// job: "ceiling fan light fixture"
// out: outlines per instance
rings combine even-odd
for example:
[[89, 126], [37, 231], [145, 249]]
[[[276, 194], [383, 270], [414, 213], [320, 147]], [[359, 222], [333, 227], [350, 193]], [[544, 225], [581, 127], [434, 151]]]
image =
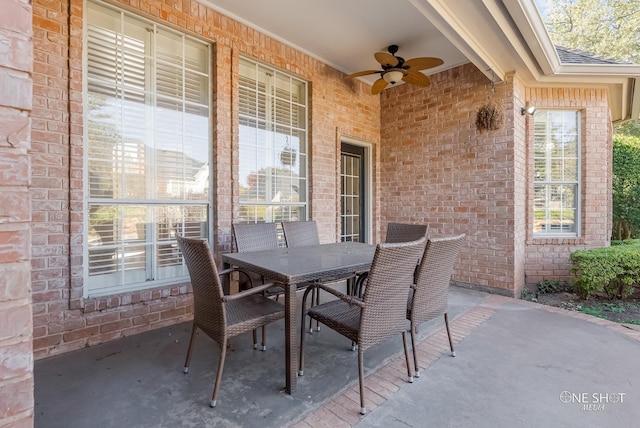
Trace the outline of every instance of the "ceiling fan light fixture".
[[404, 74], [402, 71], [398, 70], [391, 70], [384, 73], [383, 78], [386, 82], [391, 84], [395, 84], [400, 81], [404, 78]]
[[413, 85], [421, 87], [426, 87], [430, 85], [430, 79], [420, 71], [439, 66], [444, 63], [442, 59], [431, 57], [418, 57], [407, 60], [394, 54], [398, 51], [398, 45], [390, 45], [387, 52], [376, 52], [374, 56], [376, 60], [381, 66], [383, 70], [367, 70], [354, 73], [346, 76], [346, 78], [354, 78], [358, 77], [378, 74], [380, 77], [372, 84], [371, 93], [374, 95], [380, 94], [389, 84], [394, 85], [401, 81]]

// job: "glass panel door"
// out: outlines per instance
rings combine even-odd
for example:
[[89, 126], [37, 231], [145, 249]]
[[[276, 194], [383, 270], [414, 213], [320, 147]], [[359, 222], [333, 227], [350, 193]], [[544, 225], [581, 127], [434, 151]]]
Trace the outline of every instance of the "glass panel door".
[[364, 147], [355, 146], [350, 144], [342, 143], [341, 148], [341, 241], [366, 242], [365, 223], [365, 218], [365, 151]]

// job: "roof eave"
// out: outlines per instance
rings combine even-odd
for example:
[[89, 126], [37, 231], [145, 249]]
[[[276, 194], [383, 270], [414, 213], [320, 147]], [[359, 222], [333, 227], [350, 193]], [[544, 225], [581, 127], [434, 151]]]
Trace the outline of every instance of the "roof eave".
[[451, 4], [444, 0], [409, 0], [416, 9], [424, 16], [486, 76], [490, 79], [497, 83], [505, 80], [507, 73], [499, 64], [487, 47], [483, 45], [450, 8]]
[[561, 74], [592, 75], [596, 80], [600, 77], [608, 78], [609, 77], [614, 77], [633, 78], [640, 77], [640, 65], [632, 64], [577, 64], [563, 63], [558, 68], [554, 74], [563, 75]]
[[502, 2], [516, 25], [532, 55], [540, 69], [531, 70], [532, 74], [552, 75], [562, 65], [554, 44], [551, 40], [539, 11], [533, 0], [516, 0], [515, 2], [507, 1]]
[[[498, 81], [504, 80], [507, 74], [514, 72], [520, 74], [525, 84], [532, 87], [544, 86], [561, 87], [604, 88], [608, 89], [612, 121], [628, 120], [636, 112], [640, 112], [640, 97], [634, 94], [640, 90], [640, 84], [635, 84], [640, 75], [640, 64], [570, 64], [562, 63], [556, 48], [549, 35], [534, 0], [481, 0], [484, 13], [474, 17], [475, 21], [469, 22], [468, 16], [461, 13], [460, 4], [442, 0], [408, 0], [429, 20], [482, 72], [489, 78]], [[500, 37], [487, 37], [489, 31], [500, 31]]]
[[[570, 64], [561, 62], [555, 46], [551, 39], [537, 7], [533, 0], [525, 0], [507, 1], [501, 0], [511, 16], [527, 45], [533, 60], [522, 58], [534, 79], [539, 83], [548, 84], [570, 82], [574, 84], [586, 85], [595, 87], [604, 86], [609, 88], [609, 98], [611, 105], [612, 118], [613, 122], [632, 119], [640, 119], [640, 65], [634, 64]], [[531, 67], [535, 63], [538, 67]], [[488, 2], [495, 0], [482, 0]]]

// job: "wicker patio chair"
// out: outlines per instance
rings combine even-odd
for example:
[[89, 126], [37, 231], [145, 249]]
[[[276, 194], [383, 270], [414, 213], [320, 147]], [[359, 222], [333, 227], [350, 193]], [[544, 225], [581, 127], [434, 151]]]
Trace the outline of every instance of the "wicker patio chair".
[[[415, 224], [390, 222], [387, 226], [385, 241], [385, 243], [398, 243], [414, 241], [424, 237], [426, 238], [428, 233], [428, 224]], [[355, 284], [355, 294], [362, 296], [364, 288], [365, 287], [368, 273], [364, 272], [359, 274]]]
[[413, 381], [406, 339], [406, 309], [408, 296], [416, 267], [423, 253], [425, 238], [408, 243], [386, 244], [378, 244], [370, 270], [368, 285], [362, 299], [344, 294], [330, 287], [319, 285], [322, 289], [339, 298], [334, 300], [306, 309], [306, 299], [310, 290], [306, 290], [303, 300], [303, 319], [301, 330], [299, 375], [304, 375], [304, 346], [305, 330], [304, 315], [308, 315], [324, 324], [357, 344], [361, 414], [365, 414], [364, 379], [363, 354], [365, 350], [397, 334], [402, 335], [405, 356], [409, 381]]
[[224, 295], [219, 273], [226, 274], [232, 270], [218, 271], [207, 241], [198, 239], [191, 239], [178, 236], [177, 240], [189, 272], [193, 289], [194, 305], [193, 325], [184, 368], [184, 373], [188, 372], [196, 332], [198, 328], [204, 332], [220, 346], [220, 358], [210, 406], [215, 407], [217, 403], [217, 396], [223, 371], [227, 347], [229, 338], [245, 332], [257, 329], [277, 320], [284, 318], [285, 312], [283, 305], [263, 295], [263, 291], [272, 286], [272, 284], [265, 284], [231, 295]]
[[[289, 248], [316, 245], [320, 244], [316, 220], [310, 220], [308, 221], [300, 221], [282, 222], [282, 226], [287, 247]], [[315, 290], [312, 295], [311, 307], [312, 306], [319, 304], [320, 295], [319, 293], [320, 289], [315, 287], [316, 284], [302, 284], [302, 288], [313, 287]], [[313, 331], [312, 326], [312, 322], [310, 319], [309, 328], [309, 332]], [[316, 325], [316, 331], [320, 331], [319, 322]]]
[[[282, 222], [282, 226], [287, 247], [289, 248], [314, 245], [320, 244], [316, 220], [310, 220], [308, 221], [298, 221]], [[319, 303], [319, 289], [316, 288], [312, 296], [311, 306], [315, 305]], [[303, 287], [312, 286], [315, 284], [302, 284]], [[310, 319], [309, 331], [312, 332], [311, 320]], [[318, 323], [315, 330], [320, 331], [319, 324]]]
[[[242, 252], [268, 250], [278, 248], [277, 223], [272, 222], [268, 223], [240, 223], [232, 225], [233, 234], [236, 250], [238, 252]], [[267, 282], [262, 275], [248, 271], [247, 276], [242, 277], [239, 281], [239, 289], [244, 290], [253, 286], [253, 284], [263, 284]], [[269, 296], [275, 296], [277, 301], [278, 296], [284, 292], [283, 288], [276, 285], [266, 290], [265, 294]], [[266, 337], [265, 330], [263, 327], [262, 332], [262, 349], [266, 349]], [[257, 336], [254, 330], [253, 338], [254, 348], [257, 348]]]
[[270, 223], [264, 223], [232, 224], [233, 232], [236, 249], [239, 252], [266, 250], [278, 248], [277, 223], [272, 222]]
[[452, 273], [460, 251], [465, 234], [455, 236], [428, 240], [422, 260], [417, 270], [415, 283], [411, 287], [407, 310], [407, 319], [409, 319], [414, 363], [416, 377], [420, 377], [420, 370], [418, 366], [415, 335], [419, 324], [443, 314], [452, 356], [455, 356], [448, 320], [448, 292]]
[[300, 221], [282, 222], [282, 226], [286, 243], [288, 248], [304, 246], [316, 245], [320, 244], [317, 226], [317, 224], [313, 219], [308, 221]]
[[417, 224], [399, 223], [389, 222], [387, 228], [385, 242], [388, 243], [393, 243], [408, 242], [420, 239], [422, 237], [427, 237], [428, 229], [428, 224]]
[[[233, 234], [236, 250], [238, 252], [242, 252], [266, 250], [274, 249], [278, 248], [277, 223], [259, 223], [237, 224], [232, 225]], [[265, 282], [264, 278], [260, 274], [249, 273], [254, 284], [256, 283], [261, 284]], [[247, 288], [247, 283], [243, 281], [239, 284], [241, 290]]]

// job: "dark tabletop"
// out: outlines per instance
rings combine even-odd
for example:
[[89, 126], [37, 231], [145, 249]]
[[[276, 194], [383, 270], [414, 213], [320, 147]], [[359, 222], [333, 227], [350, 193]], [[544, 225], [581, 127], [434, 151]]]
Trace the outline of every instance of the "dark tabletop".
[[224, 254], [222, 259], [225, 263], [258, 273], [272, 279], [287, 284], [319, 280], [326, 280], [333, 277], [338, 277], [368, 270], [372, 262], [375, 251], [375, 247], [371, 245], [357, 242], [343, 242], [339, 243], [290, 248], [282, 248], [260, 251]]

